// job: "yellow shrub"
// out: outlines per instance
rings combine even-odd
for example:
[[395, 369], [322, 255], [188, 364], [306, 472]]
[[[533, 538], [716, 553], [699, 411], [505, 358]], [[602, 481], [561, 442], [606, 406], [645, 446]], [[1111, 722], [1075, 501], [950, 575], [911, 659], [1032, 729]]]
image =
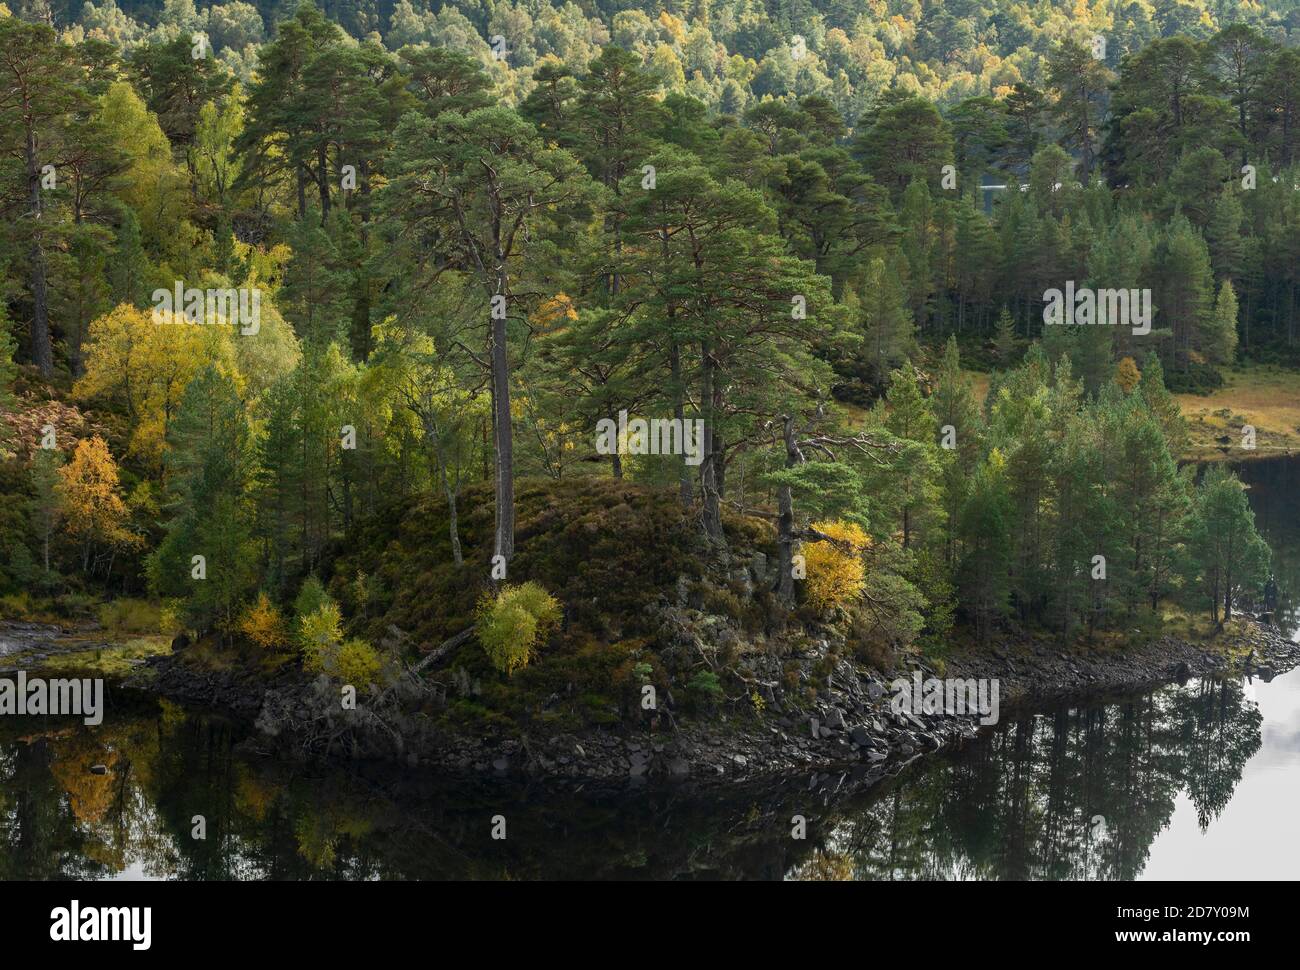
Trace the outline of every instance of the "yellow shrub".
[[349, 639], [339, 647], [335, 661], [335, 675], [342, 683], [351, 685], [359, 689], [368, 688], [373, 685], [382, 665], [379, 655], [370, 645], [359, 639]]
[[1141, 374], [1132, 357], [1125, 357], [1120, 360], [1117, 366], [1114, 381], [1127, 393], [1132, 392], [1141, 379]]
[[162, 601], [159, 610], [157, 632], [164, 635], [173, 636], [184, 627], [183, 613], [184, 605], [182, 600], [169, 598]]
[[544, 639], [559, 623], [561, 612], [559, 603], [539, 585], [530, 581], [518, 586], [506, 587], [494, 597], [489, 592], [479, 603], [477, 636], [493, 665], [501, 672], [509, 674], [528, 663], [539, 640]]
[[256, 602], [243, 613], [239, 623], [239, 629], [250, 641], [260, 648], [272, 650], [282, 647], [288, 643], [289, 637], [284, 619], [278, 608], [272, 604], [265, 593], [260, 593]]
[[862, 555], [871, 542], [860, 526], [838, 520], [812, 523], [812, 528], [838, 541], [832, 542], [823, 540], [805, 543], [802, 548], [806, 570], [806, 593], [809, 602], [819, 610], [847, 606], [865, 587], [865, 566]]
[[342, 618], [340, 608], [332, 601], [326, 600], [313, 612], [300, 618], [299, 623], [299, 643], [302, 651], [304, 667], [309, 670], [321, 670], [324, 654], [342, 640]]

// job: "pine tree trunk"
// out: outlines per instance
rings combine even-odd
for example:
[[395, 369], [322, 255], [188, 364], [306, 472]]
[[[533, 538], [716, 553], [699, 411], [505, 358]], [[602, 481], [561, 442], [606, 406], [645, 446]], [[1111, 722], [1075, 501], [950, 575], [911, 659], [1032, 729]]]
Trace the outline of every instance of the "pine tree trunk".
[[[495, 456], [495, 511], [496, 517], [494, 555], [501, 556], [508, 562], [514, 555], [514, 504], [513, 443], [507, 346], [507, 321], [502, 317], [491, 321], [491, 371]], [[497, 294], [505, 294], [507, 282], [503, 271], [498, 274]]]
[[25, 154], [29, 195], [29, 213], [33, 220], [33, 240], [31, 248], [31, 284], [33, 308], [30, 336], [31, 358], [43, 377], [51, 377], [53, 368], [51, 335], [49, 326], [46, 257], [41, 241], [41, 225], [42, 209], [40, 175], [34, 131], [29, 128], [26, 135]]
[[[776, 584], [776, 592], [779, 600], [786, 604], [792, 603], [794, 598], [793, 571], [793, 510], [792, 491], [788, 483], [778, 487], [778, 572]], [[783, 436], [786, 452], [785, 468], [793, 468], [798, 463], [799, 453], [795, 442], [793, 419], [788, 415], [783, 418]]]
[[326, 143], [322, 141], [318, 147], [317, 152], [318, 183], [320, 200], [322, 211], [322, 225], [327, 220], [330, 212], [331, 194], [330, 196], [327, 148]]
[[701, 467], [701, 489], [703, 497], [703, 523], [706, 533], [715, 538], [722, 538], [719, 475], [717, 464], [718, 455], [715, 445], [716, 431], [714, 425], [714, 399], [715, 365], [708, 342], [701, 344], [702, 383], [701, 402], [705, 410], [704, 422], [703, 463]]

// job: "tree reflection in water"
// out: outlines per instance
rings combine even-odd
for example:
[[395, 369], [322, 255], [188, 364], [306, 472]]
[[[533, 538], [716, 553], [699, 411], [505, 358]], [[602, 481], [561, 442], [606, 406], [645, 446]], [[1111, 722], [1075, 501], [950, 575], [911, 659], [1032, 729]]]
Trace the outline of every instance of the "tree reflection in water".
[[[743, 788], [719, 800], [654, 786], [621, 793], [559, 793], [513, 784], [454, 784], [412, 772], [293, 766], [242, 753], [240, 731], [218, 718], [189, 714], [169, 703], [122, 710], [95, 731], [42, 718], [0, 728], [0, 879], [106, 878], [119, 874], [168, 879], [711, 878], [880, 879], [1131, 879], [1141, 873], [1154, 837], [1170, 822], [1177, 793], [1188, 794], [1204, 830], [1222, 813], [1261, 739], [1261, 714], [1236, 681], [1197, 681], [1102, 705], [1066, 708], [1013, 721], [957, 752], [924, 761], [863, 795], [834, 798], [809, 793], [807, 780]], [[508, 839], [490, 839], [490, 819], [498, 813], [507, 817]], [[807, 840], [789, 837], [793, 814], [808, 818]], [[198, 814], [205, 818], [206, 840], [190, 836]]]

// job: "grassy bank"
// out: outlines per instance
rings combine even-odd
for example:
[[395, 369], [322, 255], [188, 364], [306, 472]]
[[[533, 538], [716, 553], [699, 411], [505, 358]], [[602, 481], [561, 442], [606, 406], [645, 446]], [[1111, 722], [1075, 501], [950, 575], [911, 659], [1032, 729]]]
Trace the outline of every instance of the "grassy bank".
[[[1191, 444], [1184, 457], [1200, 461], [1235, 461], [1270, 458], [1300, 453], [1300, 373], [1271, 366], [1254, 366], [1224, 370], [1225, 385], [1210, 395], [1181, 394], [1176, 396], [1188, 423]], [[1256, 447], [1252, 451], [1242, 447], [1243, 425], [1252, 425], [1256, 431]]]
[[[1234, 461], [1255, 460], [1300, 454], [1300, 373], [1270, 365], [1254, 365], [1223, 370], [1224, 386], [1209, 395], [1175, 394], [1187, 422], [1189, 433], [1189, 446], [1181, 458], [1196, 461]], [[978, 401], [984, 401], [992, 375], [968, 369], [966, 373]], [[1256, 433], [1256, 446], [1252, 451], [1242, 447], [1244, 425], [1254, 426]]]

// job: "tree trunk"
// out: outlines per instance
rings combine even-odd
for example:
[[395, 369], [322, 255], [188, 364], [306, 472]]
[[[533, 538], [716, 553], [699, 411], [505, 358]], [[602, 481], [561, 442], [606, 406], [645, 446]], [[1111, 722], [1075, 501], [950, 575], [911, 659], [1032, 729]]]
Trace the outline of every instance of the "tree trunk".
[[[495, 451], [495, 527], [494, 556], [502, 556], [507, 563], [512, 557], [514, 550], [514, 498], [513, 447], [506, 321], [503, 314], [501, 319], [491, 320], [491, 368], [493, 427]], [[508, 288], [504, 271], [498, 273], [497, 293], [503, 296]]]
[[463, 559], [461, 546], [458, 533], [458, 519], [457, 498], [454, 490], [447, 488], [446, 492], [449, 509], [449, 533], [454, 563], [458, 567], [463, 564]]
[[49, 324], [46, 258], [41, 239], [41, 226], [42, 208], [40, 175], [34, 131], [30, 128], [26, 132], [25, 157], [28, 185], [29, 213], [33, 220], [33, 239], [31, 249], [31, 260], [30, 281], [33, 303], [33, 312], [30, 334], [30, 348], [32, 360], [44, 378], [50, 378], [53, 369], [51, 336]]
[[[671, 377], [673, 382], [674, 408], [674, 418], [678, 421], [684, 436], [686, 428], [683, 395], [680, 348], [675, 338], [671, 342], [670, 355]], [[693, 502], [693, 491], [689, 467], [686, 462], [687, 456], [683, 453], [679, 460], [679, 493], [683, 509], [689, 509]], [[703, 447], [702, 440], [699, 445]]]
[[705, 341], [701, 346], [702, 379], [701, 404], [705, 411], [704, 422], [703, 463], [701, 467], [701, 489], [703, 496], [703, 523], [707, 535], [716, 538], [722, 538], [719, 480], [719, 472], [717, 466], [717, 454], [714, 444], [716, 433], [714, 425], [715, 412], [714, 407], [714, 363], [709, 344]]
[[[792, 491], [788, 483], [778, 487], [778, 572], [776, 584], [776, 592], [779, 600], [786, 605], [792, 603], [794, 598], [793, 569], [793, 510]], [[786, 415], [783, 420], [783, 436], [786, 452], [785, 468], [793, 468], [798, 463], [799, 454], [794, 435], [793, 417]]]
[[329, 215], [331, 198], [330, 194], [327, 149], [326, 143], [322, 141], [317, 148], [317, 161], [319, 194], [322, 211], [321, 219], [323, 225], [327, 220]]

